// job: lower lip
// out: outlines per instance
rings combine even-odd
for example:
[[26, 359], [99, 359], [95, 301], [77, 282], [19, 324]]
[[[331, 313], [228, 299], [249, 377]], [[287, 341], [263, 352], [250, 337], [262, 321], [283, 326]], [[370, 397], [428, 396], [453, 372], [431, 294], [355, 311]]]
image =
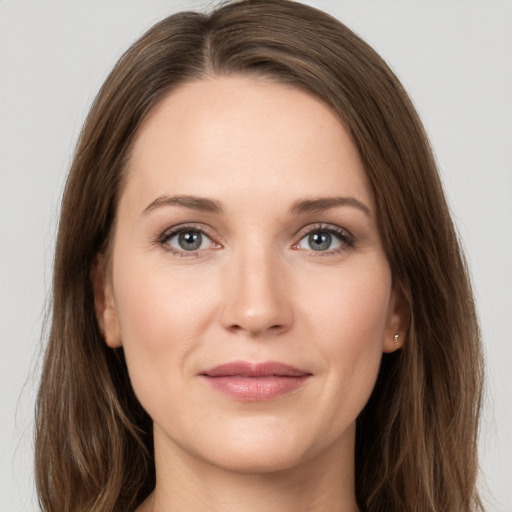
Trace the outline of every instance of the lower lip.
[[210, 385], [216, 390], [224, 394], [233, 399], [243, 401], [261, 401], [270, 400], [299, 390], [304, 384], [310, 375], [296, 376], [272, 376], [252, 377], [230, 376], [223, 376], [215, 377], [203, 376]]

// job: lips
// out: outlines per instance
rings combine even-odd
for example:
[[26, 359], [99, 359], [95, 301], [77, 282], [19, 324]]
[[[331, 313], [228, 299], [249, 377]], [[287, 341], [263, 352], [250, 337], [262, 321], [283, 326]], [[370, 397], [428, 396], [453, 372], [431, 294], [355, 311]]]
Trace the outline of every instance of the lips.
[[299, 390], [312, 374], [292, 366], [276, 362], [253, 363], [241, 361], [223, 364], [201, 372], [200, 376], [207, 381], [210, 386], [217, 391], [233, 399], [241, 401], [259, 401], [270, 400]]

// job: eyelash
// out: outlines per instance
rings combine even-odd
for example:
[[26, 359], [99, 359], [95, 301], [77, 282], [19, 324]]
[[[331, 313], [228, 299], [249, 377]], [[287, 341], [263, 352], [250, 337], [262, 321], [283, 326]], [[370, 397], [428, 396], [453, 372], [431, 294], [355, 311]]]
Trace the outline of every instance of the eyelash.
[[308, 226], [299, 232], [298, 236], [299, 240], [293, 244], [293, 248], [297, 248], [301, 241], [313, 233], [317, 232], [326, 233], [335, 237], [341, 242], [341, 246], [337, 248], [324, 251], [316, 251], [312, 250], [308, 251], [311, 256], [316, 257], [322, 257], [336, 255], [355, 247], [355, 239], [348, 231], [340, 227], [334, 225], [318, 223], [313, 225]]
[[[192, 224], [186, 224], [184, 225], [180, 225], [170, 228], [165, 231], [157, 238], [156, 243], [161, 246], [167, 251], [181, 257], [199, 257], [199, 250], [191, 251], [179, 250], [174, 248], [168, 244], [169, 240], [180, 233], [195, 232], [205, 236], [213, 242], [212, 238], [204, 228], [200, 226]], [[220, 244], [217, 244], [220, 248]]]
[[[330, 256], [339, 254], [355, 246], [355, 238], [346, 230], [337, 226], [319, 223], [302, 229], [297, 235], [298, 241], [292, 245], [292, 249], [299, 250], [298, 245], [308, 236], [315, 232], [326, 233], [335, 237], [341, 242], [341, 246], [337, 248], [324, 251], [319, 251], [309, 250], [308, 252], [315, 257]], [[206, 237], [219, 247], [221, 247], [219, 243], [214, 242], [213, 239], [203, 227], [192, 224], [175, 226], [163, 232], [155, 241], [157, 245], [162, 246], [165, 250], [181, 257], [199, 257], [202, 250], [185, 251], [176, 249], [169, 245], [169, 240], [175, 236], [190, 231], [197, 232]]]

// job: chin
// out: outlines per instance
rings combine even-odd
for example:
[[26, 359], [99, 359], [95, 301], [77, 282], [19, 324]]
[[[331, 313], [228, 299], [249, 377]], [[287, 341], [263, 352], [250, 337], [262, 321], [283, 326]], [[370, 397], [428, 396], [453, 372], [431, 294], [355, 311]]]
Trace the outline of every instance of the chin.
[[285, 422], [279, 422], [274, 418], [263, 421], [252, 417], [251, 421], [237, 422], [225, 429], [218, 429], [215, 438], [205, 435], [200, 443], [197, 437], [196, 442], [189, 452], [208, 464], [232, 473], [247, 474], [253, 474], [257, 473], [266, 474], [289, 470], [311, 460], [320, 454], [329, 450], [337, 441], [330, 440], [328, 435], [324, 436], [314, 435], [307, 424], [301, 428], [293, 428]]
[[207, 462], [219, 468], [232, 473], [245, 474], [269, 474], [284, 471], [297, 466], [304, 461], [305, 457], [301, 450], [292, 447], [283, 449], [284, 447], [255, 445], [249, 443], [242, 447], [227, 445], [223, 446], [222, 453], [210, 453]]

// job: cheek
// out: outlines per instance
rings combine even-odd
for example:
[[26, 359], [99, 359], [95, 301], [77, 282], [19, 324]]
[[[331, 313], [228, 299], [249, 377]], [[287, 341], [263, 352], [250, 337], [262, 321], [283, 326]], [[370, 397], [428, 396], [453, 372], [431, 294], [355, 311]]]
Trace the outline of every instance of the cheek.
[[331, 272], [304, 273], [295, 291], [301, 311], [301, 315], [308, 323], [307, 329], [317, 330], [320, 337], [330, 341], [341, 351], [347, 350], [355, 352], [367, 345], [376, 345], [382, 342], [388, 316], [391, 294], [391, 275], [386, 261], [375, 258], [372, 262], [366, 265], [349, 265], [331, 269]]
[[187, 374], [186, 362], [197, 347], [202, 333], [215, 315], [213, 283], [198, 279], [196, 274], [185, 271], [171, 273], [165, 266], [148, 264], [135, 258], [119, 258], [116, 268], [117, 272], [114, 276], [115, 299], [123, 346], [133, 388], [142, 404], [150, 410], [152, 403], [162, 399], [167, 401], [170, 397], [159, 395], [166, 390], [179, 395], [186, 385], [183, 375]]
[[338, 396], [340, 406], [337, 410], [338, 419], [355, 418], [364, 406], [374, 387], [380, 364], [389, 311], [391, 291], [391, 276], [386, 263], [377, 261], [374, 265], [340, 271], [338, 276], [323, 279], [319, 276], [310, 277], [310, 282], [300, 287], [314, 291], [301, 301], [305, 307], [302, 317], [308, 322], [303, 329], [311, 333], [311, 339], [327, 366], [326, 392], [324, 396]]

